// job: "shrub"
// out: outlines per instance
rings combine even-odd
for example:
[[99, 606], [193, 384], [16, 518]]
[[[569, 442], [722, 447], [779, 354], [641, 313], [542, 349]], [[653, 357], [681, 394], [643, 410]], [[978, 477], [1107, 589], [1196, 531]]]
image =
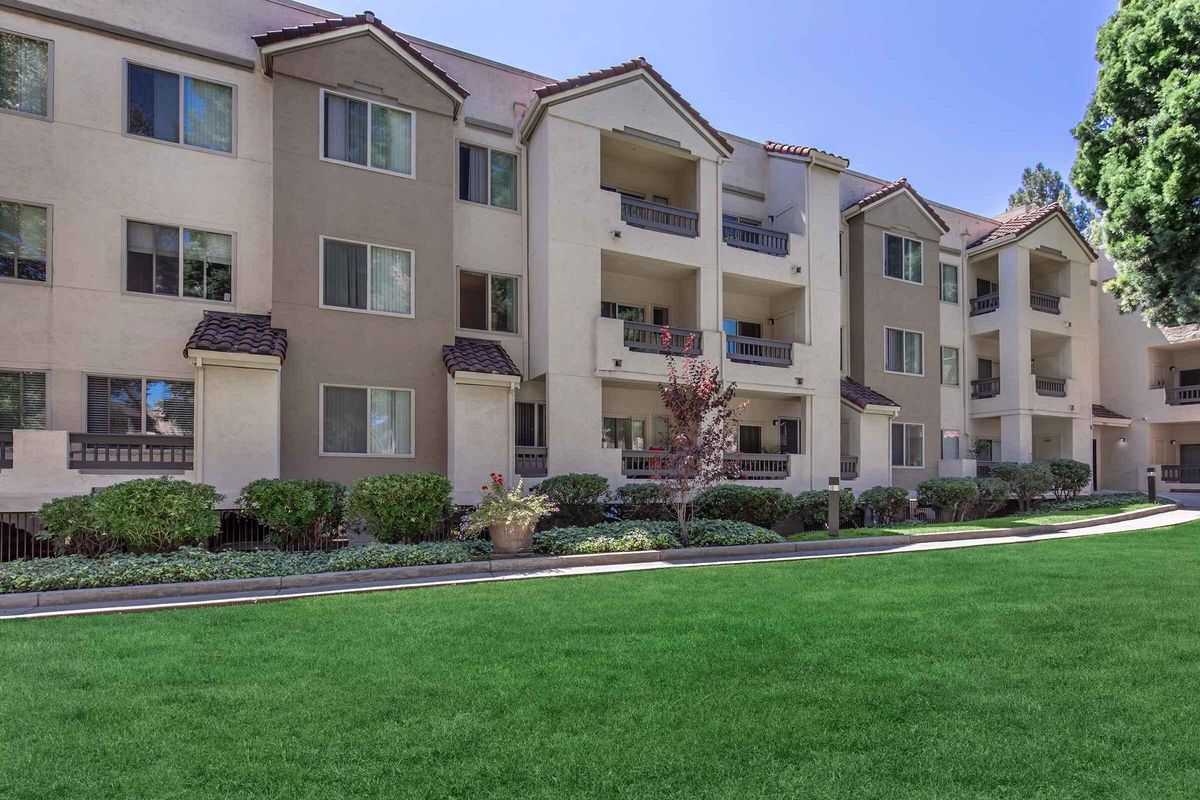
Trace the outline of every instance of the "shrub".
[[690, 545], [699, 547], [775, 543], [785, 541], [781, 536], [763, 527], [746, 522], [721, 519], [698, 519], [689, 524]]
[[948, 515], [952, 521], [962, 520], [968, 509], [974, 505], [979, 496], [979, 488], [974, 479], [960, 477], [958, 478], [939, 478], [922, 481], [917, 488], [919, 505], [932, 507], [939, 512]]
[[166, 552], [187, 544], [200, 544], [219, 530], [221, 517], [215, 507], [221, 496], [210, 485], [163, 477], [130, 480], [108, 487], [96, 495], [92, 504], [96, 525], [115, 539], [135, 549], [154, 552]]
[[44, 528], [37, 538], [52, 541], [56, 552], [61, 555], [78, 555], [88, 557], [98, 557], [119, 548], [119, 542], [105, 533], [100, 527], [94, 512], [94, 495], [60, 497], [43, 505], [38, 514]]
[[668, 493], [661, 485], [654, 483], [631, 483], [618, 488], [613, 495], [613, 500], [618, 506], [618, 512], [623, 520], [668, 520], [675, 517]]
[[1028, 463], [1024, 464], [1002, 463], [993, 467], [993, 475], [1007, 483], [1012, 494], [1016, 497], [1020, 511], [1028, 511], [1034, 501], [1040, 498], [1052, 488], [1054, 478], [1048, 467], [1042, 463]]
[[[1152, 502], [1146, 494], [1138, 492], [1121, 492], [1123, 493], [1096, 494], [1043, 504], [1039, 506], [1037, 514], [1043, 513], [1086, 510], [1110, 506], [1117, 506]], [[1168, 502], [1160, 499], [1159, 503]]]
[[674, 549], [681, 546], [678, 536], [678, 523], [664, 521], [628, 521], [600, 524], [588, 527], [567, 527], [555, 528], [533, 534], [532, 548], [534, 552], [555, 555], [615, 552], [625, 552], [641, 550]]
[[876, 486], [866, 490], [859, 496], [858, 504], [861, 509], [870, 510], [872, 524], [885, 525], [899, 522], [907, 517], [909, 496], [907, 490], [900, 487], [890, 486]]
[[348, 510], [363, 519], [369, 532], [383, 543], [416, 542], [428, 538], [451, 512], [451, 485], [444, 475], [431, 472], [369, 476], [359, 479], [349, 491]]
[[242, 511], [272, 531], [274, 542], [279, 546], [306, 550], [319, 549], [337, 536], [343, 524], [346, 493], [345, 487], [335, 482], [317, 479], [259, 479], [245, 485], [237, 502]]
[[782, 519], [796, 512], [796, 498], [778, 489], [730, 484], [724, 484], [706, 490], [698, 494], [693, 502], [693, 515], [698, 518], [741, 521], [769, 529]]
[[977, 518], [989, 517], [1006, 505], [1011, 491], [1009, 484], [1000, 478], [991, 477], [975, 479], [979, 494], [972, 509], [973, 516]]
[[604, 520], [606, 502], [609, 488], [607, 479], [599, 475], [584, 473], [569, 473], [548, 478], [537, 484], [536, 491], [548, 497], [560, 510], [549, 519], [550, 526], [576, 527], [594, 525]]
[[[797, 509], [806, 530], [826, 530], [828, 518], [828, 490], [810, 490], [797, 495]], [[857, 509], [853, 492], [849, 490], [842, 490], [839, 494], [839, 527], [856, 527]]]
[[1051, 459], [1045, 462], [1053, 478], [1051, 489], [1058, 501], [1076, 498], [1083, 489], [1089, 484], [1092, 474], [1091, 468], [1088, 464], [1070, 459], [1063, 459]]

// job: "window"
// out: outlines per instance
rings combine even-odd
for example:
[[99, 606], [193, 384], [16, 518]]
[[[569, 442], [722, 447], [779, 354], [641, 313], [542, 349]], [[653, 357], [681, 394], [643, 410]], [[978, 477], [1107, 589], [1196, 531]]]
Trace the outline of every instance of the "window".
[[517, 277], [460, 270], [459, 275], [459, 327], [465, 329], [514, 334], [518, 332]]
[[906, 467], [924, 467], [924, 428], [923, 424], [903, 423], [891, 423], [891, 462], [893, 466]]
[[28, 37], [0, 30], [0, 109], [49, 119], [51, 115], [51, 97], [50, 84], [52, 45], [47, 41]]
[[513, 210], [517, 209], [517, 155], [465, 143], [459, 143], [459, 199]]
[[669, 326], [670, 313], [668, 308], [659, 306], [652, 306], [652, 320], [654, 325], [660, 327]]
[[738, 432], [738, 453], [762, 453], [762, 430], [761, 426], [753, 425], [739, 425]]
[[143, 434], [191, 436], [193, 432], [194, 386], [190, 381], [100, 376], [88, 376], [86, 396], [86, 425], [88, 433], [103, 434]]
[[534, 402], [516, 402], [516, 447], [546, 447], [545, 404]]
[[132, 135], [214, 151], [233, 154], [235, 119], [233, 86], [130, 63], [127, 67], [127, 87], [126, 132]]
[[728, 318], [723, 321], [723, 329], [725, 333], [731, 336], [738, 336], [754, 338], [761, 338], [762, 334], [762, 327], [761, 323], [742, 321]]
[[919, 332], [885, 328], [885, 370], [889, 372], [918, 375], [923, 375], [923, 334]]
[[959, 274], [957, 265], [942, 263], [940, 264], [941, 278], [941, 300], [944, 302], [959, 304]]
[[0, 371], [0, 431], [11, 431], [15, 429], [43, 430], [47, 427], [46, 394], [46, 375], [42, 372], [22, 372]]
[[233, 241], [232, 235], [128, 220], [126, 232], [126, 291], [232, 303]]
[[959, 349], [953, 347], [941, 346], [941, 353], [942, 364], [941, 369], [941, 384], [949, 386], [959, 386]]
[[645, 322], [645, 310], [643, 307], [619, 303], [612, 301], [601, 301], [601, 316], [606, 318], [619, 319], [626, 321], [639, 322]]
[[645, 420], [640, 418], [610, 417], [605, 416], [603, 420], [602, 429], [602, 447], [608, 449], [625, 449], [642, 450], [646, 449], [645, 436]]
[[412, 177], [414, 156], [413, 113], [406, 110], [322, 91], [322, 153], [324, 158]]
[[48, 271], [48, 221], [49, 213], [47, 207], [12, 202], [0, 201], [0, 277], [46, 283]]
[[413, 392], [407, 389], [335, 386], [322, 386], [322, 429], [321, 454], [350, 454], [388, 456], [411, 456], [413, 452]]
[[321, 306], [404, 316], [413, 316], [413, 252], [408, 250], [338, 240], [321, 237], [322, 255]]
[[956, 430], [943, 430], [941, 444], [941, 459], [946, 460], [958, 460], [960, 457], [960, 432]]
[[999, 289], [998, 284], [983, 278], [976, 278], [976, 297], [984, 296], [989, 294], [998, 293]]
[[888, 277], [916, 283], [923, 283], [922, 260], [922, 242], [890, 234], [884, 234], [885, 253], [884, 274]]

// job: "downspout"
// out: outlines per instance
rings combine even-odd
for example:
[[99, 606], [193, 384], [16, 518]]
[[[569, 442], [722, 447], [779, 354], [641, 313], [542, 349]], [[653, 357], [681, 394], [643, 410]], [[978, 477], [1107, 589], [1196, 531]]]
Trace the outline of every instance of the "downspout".
[[193, 469], [197, 483], [203, 483], [204, 473], [203, 442], [204, 428], [203, 422], [205, 414], [204, 397], [204, 369], [201, 355], [195, 357], [196, 378], [194, 390], [194, 408], [199, 408], [201, 412], [197, 415], [194, 411], [193, 430], [194, 439], [193, 450], [194, 465]]
[[[808, 273], [807, 275], [809, 290], [805, 292], [806, 303], [805, 340], [811, 344], [812, 318], [813, 272], [811, 210], [812, 205], [811, 188], [811, 171], [813, 164], [811, 157], [805, 169], [804, 176], [805, 193], [804, 218]], [[810, 490], [815, 489], [815, 460], [812, 438], [812, 428], [814, 395], [807, 395], [804, 404], [808, 421], [806, 440], [809, 464]], [[840, 337], [840, 290], [839, 292], [839, 339]], [[839, 443], [840, 441], [840, 419], [839, 421]]]
[[[964, 228], [959, 230], [960, 244], [959, 287], [960, 315], [962, 320], [963, 340], [961, 350], [964, 358], [960, 359], [960, 391], [963, 410], [963, 426], [967, 441], [971, 443], [973, 434], [967, 431], [970, 425], [969, 406], [969, 392], [968, 365], [965, 356], [967, 352], [966, 345], [970, 337], [969, 328], [969, 310], [970, 302], [967, 296], [966, 278], [968, 269], [967, 246], [968, 232]], [[960, 441], [960, 460], [963, 455]]]

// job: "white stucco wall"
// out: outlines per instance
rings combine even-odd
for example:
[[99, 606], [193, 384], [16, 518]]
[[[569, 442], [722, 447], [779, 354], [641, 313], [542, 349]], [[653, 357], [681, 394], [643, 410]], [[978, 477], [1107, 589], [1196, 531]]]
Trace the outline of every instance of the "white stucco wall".
[[199, 446], [197, 478], [212, 485], [223, 495], [222, 507], [234, 507], [239, 493], [246, 483], [261, 478], [279, 478], [280, 428], [279, 424], [280, 380], [278, 365], [258, 368], [203, 363], [197, 370], [197, 400], [196, 417]]

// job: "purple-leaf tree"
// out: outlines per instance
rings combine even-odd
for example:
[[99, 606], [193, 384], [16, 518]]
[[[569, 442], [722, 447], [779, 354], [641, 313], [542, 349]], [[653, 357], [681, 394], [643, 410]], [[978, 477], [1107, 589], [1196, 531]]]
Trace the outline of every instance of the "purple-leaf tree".
[[734, 404], [735, 384], [724, 386], [717, 368], [700, 357], [694, 345], [694, 334], [688, 337], [683, 348], [684, 355], [680, 363], [671, 349], [671, 333], [663, 327], [662, 346], [667, 355], [668, 383], [660, 385], [660, 393], [669, 417], [666, 450], [652, 461], [652, 479], [666, 491], [676, 512], [682, 544], [689, 545], [688, 528], [692, 498], [698, 493], [732, 476], [725, 458], [735, 447], [738, 417], [748, 403]]

